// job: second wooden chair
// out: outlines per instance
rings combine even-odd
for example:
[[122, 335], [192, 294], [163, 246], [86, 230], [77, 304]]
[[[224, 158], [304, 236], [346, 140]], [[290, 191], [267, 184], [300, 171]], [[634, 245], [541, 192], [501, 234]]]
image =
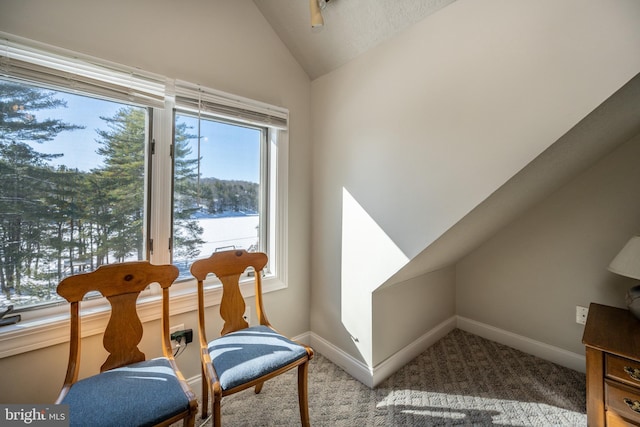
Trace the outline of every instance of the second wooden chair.
[[[221, 401], [223, 397], [255, 386], [255, 393], [260, 392], [264, 382], [298, 366], [298, 395], [301, 423], [304, 427], [309, 425], [309, 417], [307, 393], [307, 381], [308, 365], [313, 356], [313, 350], [309, 347], [296, 343], [275, 331], [268, 321], [263, 307], [261, 278], [268, 258], [265, 253], [250, 253], [243, 250], [234, 250], [215, 253], [209, 258], [196, 261], [191, 265], [191, 272], [198, 282], [199, 331], [203, 377], [202, 404], [202, 417], [207, 418], [208, 397], [210, 391], [212, 396], [213, 425], [217, 427], [221, 426]], [[220, 314], [224, 322], [220, 337], [211, 341], [206, 338], [205, 323], [204, 279], [212, 272], [222, 282], [223, 294], [220, 306]], [[255, 301], [259, 325], [250, 327], [243, 317], [245, 310], [245, 302], [239, 288], [240, 276], [251, 267], [255, 282]]]

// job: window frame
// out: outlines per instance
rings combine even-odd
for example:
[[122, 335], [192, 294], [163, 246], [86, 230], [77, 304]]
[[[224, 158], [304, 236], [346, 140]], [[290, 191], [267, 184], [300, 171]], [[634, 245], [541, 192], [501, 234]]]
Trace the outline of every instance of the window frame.
[[[84, 97], [117, 104], [122, 107], [126, 106], [145, 111], [145, 138], [141, 145], [144, 152], [144, 175], [142, 180], [143, 190], [142, 206], [143, 210], [143, 224], [142, 235], [144, 260], [150, 260], [149, 236], [150, 232], [150, 225], [149, 214], [151, 206], [150, 202], [153, 186], [151, 177], [152, 163], [151, 145], [153, 138], [151, 131], [153, 119], [153, 107], [133, 102], [127, 102], [117, 97], [111, 98], [104, 95], [103, 91], [99, 94], [86, 91], [72, 90], [65, 86], [57, 86], [47, 81], [41, 82], [32, 76], [15, 78], [0, 71], [0, 79], [17, 84], [22, 84], [44, 90], [72, 95], [78, 97]], [[60, 311], [60, 306], [67, 306], [66, 300], [61, 300], [44, 302], [40, 304], [17, 307], [11, 313], [20, 314], [24, 321], [41, 318], [45, 312], [56, 314]], [[83, 302], [84, 306], [91, 308], [105, 303], [104, 298], [88, 293]], [[152, 291], [146, 290], [140, 294], [144, 297]], [[1, 333], [4, 328], [0, 328]]]
[[[170, 243], [172, 218], [172, 195], [173, 173], [162, 173], [171, 170], [173, 162], [170, 151], [173, 140], [173, 112], [176, 104], [175, 87], [200, 87], [192, 84], [144, 72], [139, 70], [20, 38], [0, 32], [5, 45], [17, 46], [45, 58], [67, 59], [79, 66], [102, 71], [105, 75], [127, 73], [131, 76], [142, 76], [164, 82], [164, 106], [135, 103], [131, 104], [147, 107], [150, 111], [147, 122], [149, 142], [145, 148], [149, 156], [145, 168], [145, 184], [149, 187], [145, 202], [147, 221], [145, 229], [147, 244], [147, 259], [153, 264], [171, 264]], [[288, 220], [288, 153], [289, 149], [288, 110], [231, 94], [204, 88], [210, 94], [214, 94], [219, 103], [261, 114], [275, 112], [277, 116], [284, 119], [285, 127], [280, 120], [273, 126], [267, 125], [266, 136], [268, 146], [267, 169], [263, 172], [270, 202], [268, 206], [267, 242], [265, 248], [269, 254], [271, 271], [263, 280], [263, 292], [267, 293], [287, 288]], [[0, 327], [0, 358], [11, 356], [62, 343], [68, 342], [68, 304], [63, 302], [54, 306], [48, 306], [22, 312], [23, 320], [14, 325]], [[83, 320], [82, 337], [102, 333], [108, 321], [110, 310], [108, 302], [104, 297], [82, 303]], [[194, 311], [197, 304], [196, 279], [188, 279], [174, 285], [171, 290], [170, 316]], [[160, 290], [153, 284], [151, 289], [139, 298], [137, 306], [142, 322], [160, 319]], [[222, 295], [221, 285], [215, 278], [206, 281], [205, 298], [207, 307], [219, 305]], [[255, 296], [253, 280], [249, 278], [241, 282], [241, 292], [246, 298]], [[0, 45], [0, 74], [12, 78], [6, 70], [7, 55]], [[79, 94], [109, 98], [101, 94], [78, 90]], [[46, 86], [46, 82], [39, 82], [35, 80], [35, 84]], [[55, 90], [66, 89], [49, 84]], [[149, 240], [153, 240], [153, 251], [149, 246]]]
[[[260, 246], [259, 250], [268, 254], [269, 260], [264, 271], [267, 277], [271, 277], [271, 260], [269, 244], [269, 236], [273, 234], [270, 229], [270, 218], [271, 212], [270, 207], [273, 194], [270, 191], [270, 183], [269, 179], [270, 167], [270, 158], [271, 148], [269, 142], [269, 138], [270, 128], [254, 124], [249, 124], [238, 121], [220, 117], [214, 114], [196, 114], [190, 111], [176, 107], [173, 110], [173, 126], [172, 130], [173, 140], [173, 144], [175, 147], [175, 126], [178, 114], [198, 120], [206, 120], [230, 126], [243, 127], [260, 131], [260, 136], [259, 183], [260, 187], [258, 204], [259, 218], [259, 242], [262, 242]], [[170, 242], [171, 262], [175, 262], [173, 251], [175, 247], [174, 233], [175, 195], [175, 149], [171, 150], [172, 158], [172, 180], [171, 193], [172, 197], [171, 240]], [[209, 256], [211, 254], [203, 254], [192, 261]], [[177, 282], [180, 283], [188, 279], [178, 277]], [[208, 277], [205, 282], [209, 281]]]

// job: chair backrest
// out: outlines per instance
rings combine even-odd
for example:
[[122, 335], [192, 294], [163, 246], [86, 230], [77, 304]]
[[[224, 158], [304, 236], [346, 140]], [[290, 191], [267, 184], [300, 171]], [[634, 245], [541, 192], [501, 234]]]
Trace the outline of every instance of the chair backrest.
[[70, 303], [71, 317], [70, 357], [66, 383], [77, 381], [81, 339], [80, 302], [88, 292], [96, 291], [101, 293], [111, 304], [111, 315], [103, 337], [104, 348], [109, 352], [109, 356], [101, 367], [101, 372], [145, 360], [145, 355], [137, 347], [142, 338], [143, 327], [136, 309], [136, 304], [139, 293], [152, 283], [158, 283], [162, 289], [162, 325], [163, 355], [171, 356], [171, 347], [169, 335], [169, 298], [168, 289], [179, 275], [177, 267], [170, 265], [154, 265], [146, 261], [136, 261], [116, 264], [104, 265], [92, 272], [79, 274], [62, 279], [56, 291]]
[[223, 288], [223, 293], [220, 305], [220, 315], [225, 322], [221, 334], [222, 335], [245, 328], [249, 326], [243, 317], [246, 305], [239, 286], [240, 277], [249, 267], [253, 268], [255, 284], [256, 311], [260, 324], [270, 326], [263, 308], [261, 282], [262, 272], [268, 261], [267, 254], [259, 252], [248, 252], [244, 250], [231, 250], [214, 253], [208, 258], [195, 261], [190, 268], [191, 273], [198, 281], [198, 285], [200, 328], [200, 337], [206, 344], [206, 337], [204, 333], [204, 281], [209, 273], [213, 273], [221, 281]]

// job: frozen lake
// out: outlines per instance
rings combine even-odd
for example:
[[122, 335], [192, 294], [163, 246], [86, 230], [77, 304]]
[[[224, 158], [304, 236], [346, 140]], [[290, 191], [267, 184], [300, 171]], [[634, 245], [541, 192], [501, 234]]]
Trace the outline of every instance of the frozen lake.
[[258, 235], [259, 215], [250, 215], [248, 216], [237, 216], [210, 218], [202, 218], [197, 220], [199, 224], [203, 229], [201, 237], [205, 242], [201, 247], [200, 257], [204, 257], [209, 255], [217, 250], [230, 249], [234, 247], [237, 249], [247, 249], [253, 245], [257, 245], [258, 241]]
[[[258, 237], [259, 215], [249, 215], [247, 216], [235, 216], [208, 218], [201, 218], [197, 220], [203, 231], [200, 237], [205, 241], [200, 247], [200, 254], [194, 258], [204, 258], [209, 256], [216, 251], [235, 249], [243, 249], [247, 250], [253, 245], [258, 245]], [[192, 278], [189, 270], [190, 264], [196, 259], [174, 259], [173, 264], [179, 268], [180, 272], [179, 279]]]

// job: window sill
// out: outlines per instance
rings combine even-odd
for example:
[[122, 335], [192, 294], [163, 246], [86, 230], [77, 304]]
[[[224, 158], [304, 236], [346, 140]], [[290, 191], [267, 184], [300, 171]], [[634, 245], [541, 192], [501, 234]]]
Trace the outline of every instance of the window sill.
[[[17, 324], [0, 328], [0, 359], [59, 344], [69, 342], [69, 312], [62, 314], [52, 315], [36, 319], [21, 322]], [[81, 310], [83, 320], [81, 330], [83, 338], [104, 332], [110, 316], [110, 311], [108, 303]], [[170, 310], [170, 316], [190, 312], [197, 310], [197, 293], [195, 284], [187, 289], [171, 293]], [[160, 295], [152, 295], [147, 297], [141, 297], [137, 305], [140, 318], [143, 323], [161, 319]], [[222, 295], [222, 289], [220, 285], [205, 287], [205, 299], [207, 307], [219, 305]], [[262, 281], [263, 293], [272, 292], [286, 288], [286, 284], [276, 277], [267, 277]], [[240, 285], [242, 294], [246, 298], [255, 296], [254, 280], [248, 280]]]

